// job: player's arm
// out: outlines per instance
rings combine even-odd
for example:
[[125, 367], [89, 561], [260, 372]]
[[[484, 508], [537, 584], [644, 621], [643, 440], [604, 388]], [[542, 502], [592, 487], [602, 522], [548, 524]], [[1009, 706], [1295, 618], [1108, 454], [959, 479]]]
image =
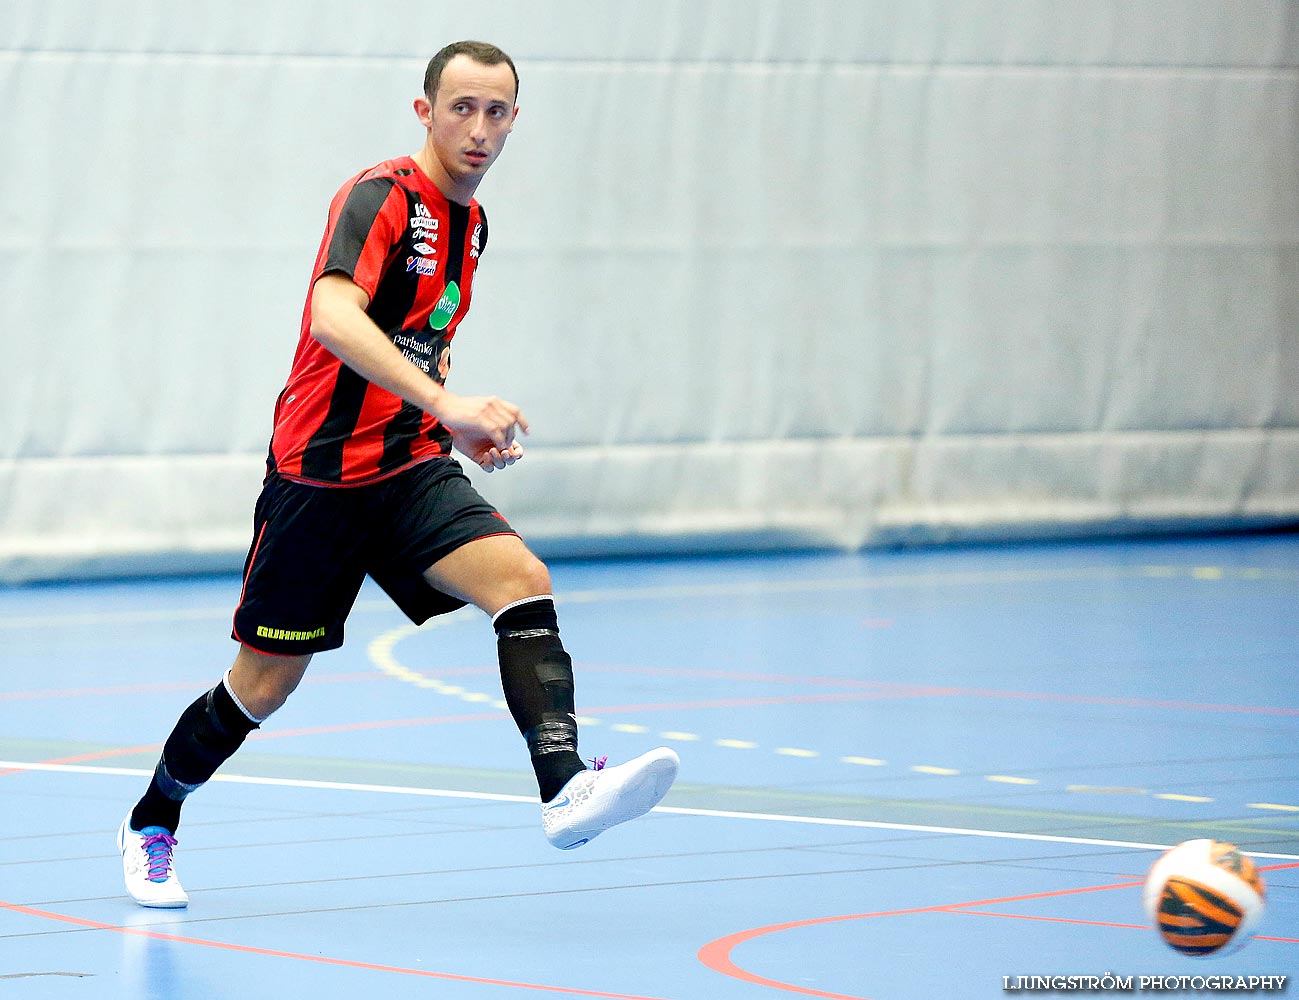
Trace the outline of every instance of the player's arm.
[[[528, 433], [528, 424], [517, 406], [496, 397], [467, 397], [450, 392], [409, 361], [364, 311], [369, 303], [368, 294], [344, 274], [332, 273], [319, 277], [314, 286], [311, 307], [311, 335], [333, 354], [367, 380], [431, 414], [452, 432], [460, 448], [482, 465], [477, 453], [485, 452], [490, 460], [492, 449], [503, 455], [522, 452], [514, 442], [516, 429]], [[461, 442], [471, 442], [467, 448]]]

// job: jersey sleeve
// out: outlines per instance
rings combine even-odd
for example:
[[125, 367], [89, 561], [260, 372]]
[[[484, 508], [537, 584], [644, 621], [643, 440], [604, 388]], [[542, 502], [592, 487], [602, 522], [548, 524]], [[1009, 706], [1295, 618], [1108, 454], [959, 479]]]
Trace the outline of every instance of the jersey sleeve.
[[386, 264], [394, 248], [402, 238], [407, 223], [406, 200], [403, 190], [389, 178], [379, 177], [360, 180], [347, 191], [339, 205], [336, 199], [334, 221], [326, 247], [325, 257], [318, 276], [331, 273], [344, 274], [373, 298]]

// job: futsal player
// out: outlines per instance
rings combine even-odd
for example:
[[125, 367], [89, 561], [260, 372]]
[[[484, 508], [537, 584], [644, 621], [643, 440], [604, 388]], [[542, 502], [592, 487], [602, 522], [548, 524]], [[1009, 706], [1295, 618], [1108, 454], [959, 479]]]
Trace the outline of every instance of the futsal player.
[[578, 752], [572, 663], [561, 642], [548, 571], [499, 513], [476, 492], [451, 454], [453, 446], [488, 472], [510, 466], [524, 455], [518, 438], [529, 426], [518, 406], [499, 398], [459, 396], [445, 388], [452, 339], [470, 306], [475, 270], [488, 238], [487, 217], [473, 195], [501, 151], [517, 117], [518, 72], [508, 55], [486, 42], [457, 42], [432, 57], [414, 110], [426, 134], [421, 150], [365, 170], [344, 184], [334, 198], [312, 275], [292, 370], [276, 404], [266, 479], [258, 503], [232, 635], [240, 644], [233, 665], [216, 685], [184, 710], [167, 740], [148, 787], [118, 829], [127, 891], [143, 907], [183, 907], [189, 901], [175, 870], [176, 833], [183, 804], [295, 690], [313, 654], [343, 645], [345, 620], [367, 573], [416, 624], [471, 603], [493, 617], [505, 701], [528, 748], [539, 788], [543, 832], [552, 845], [567, 850], [649, 810], [668, 792], [680, 763], [672, 750], [660, 747], [620, 766], [586, 768]]

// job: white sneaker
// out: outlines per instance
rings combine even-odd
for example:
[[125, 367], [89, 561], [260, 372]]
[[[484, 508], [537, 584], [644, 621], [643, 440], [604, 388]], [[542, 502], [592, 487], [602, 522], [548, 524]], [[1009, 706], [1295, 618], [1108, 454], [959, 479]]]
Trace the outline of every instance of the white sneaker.
[[570, 850], [581, 846], [611, 827], [638, 817], [651, 810], [665, 795], [678, 775], [679, 759], [674, 750], [660, 747], [621, 765], [605, 768], [603, 758], [597, 760], [595, 768], [581, 772], [570, 779], [556, 797], [541, 807], [543, 832], [551, 844], [562, 850]]
[[129, 813], [119, 828], [117, 842], [122, 858], [124, 878], [127, 891], [140, 906], [158, 908], [182, 908], [188, 905], [188, 896], [178, 880], [173, 863], [173, 850], [177, 843], [170, 831], [158, 826], [145, 827], [143, 831], [136, 832], [130, 828]]

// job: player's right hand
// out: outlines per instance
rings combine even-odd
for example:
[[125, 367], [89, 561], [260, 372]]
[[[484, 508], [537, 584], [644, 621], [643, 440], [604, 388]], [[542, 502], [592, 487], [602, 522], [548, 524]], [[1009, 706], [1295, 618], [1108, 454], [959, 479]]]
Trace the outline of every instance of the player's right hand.
[[514, 443], [517, 432], [528, 433], [529, 427], [525, 417], [516, 405], [496, 397], [467, 397], [444, 391], [434, 414], [452, 433], [471, 437], [484, 435], [495, 447], [503, 452], [509, 450]]

